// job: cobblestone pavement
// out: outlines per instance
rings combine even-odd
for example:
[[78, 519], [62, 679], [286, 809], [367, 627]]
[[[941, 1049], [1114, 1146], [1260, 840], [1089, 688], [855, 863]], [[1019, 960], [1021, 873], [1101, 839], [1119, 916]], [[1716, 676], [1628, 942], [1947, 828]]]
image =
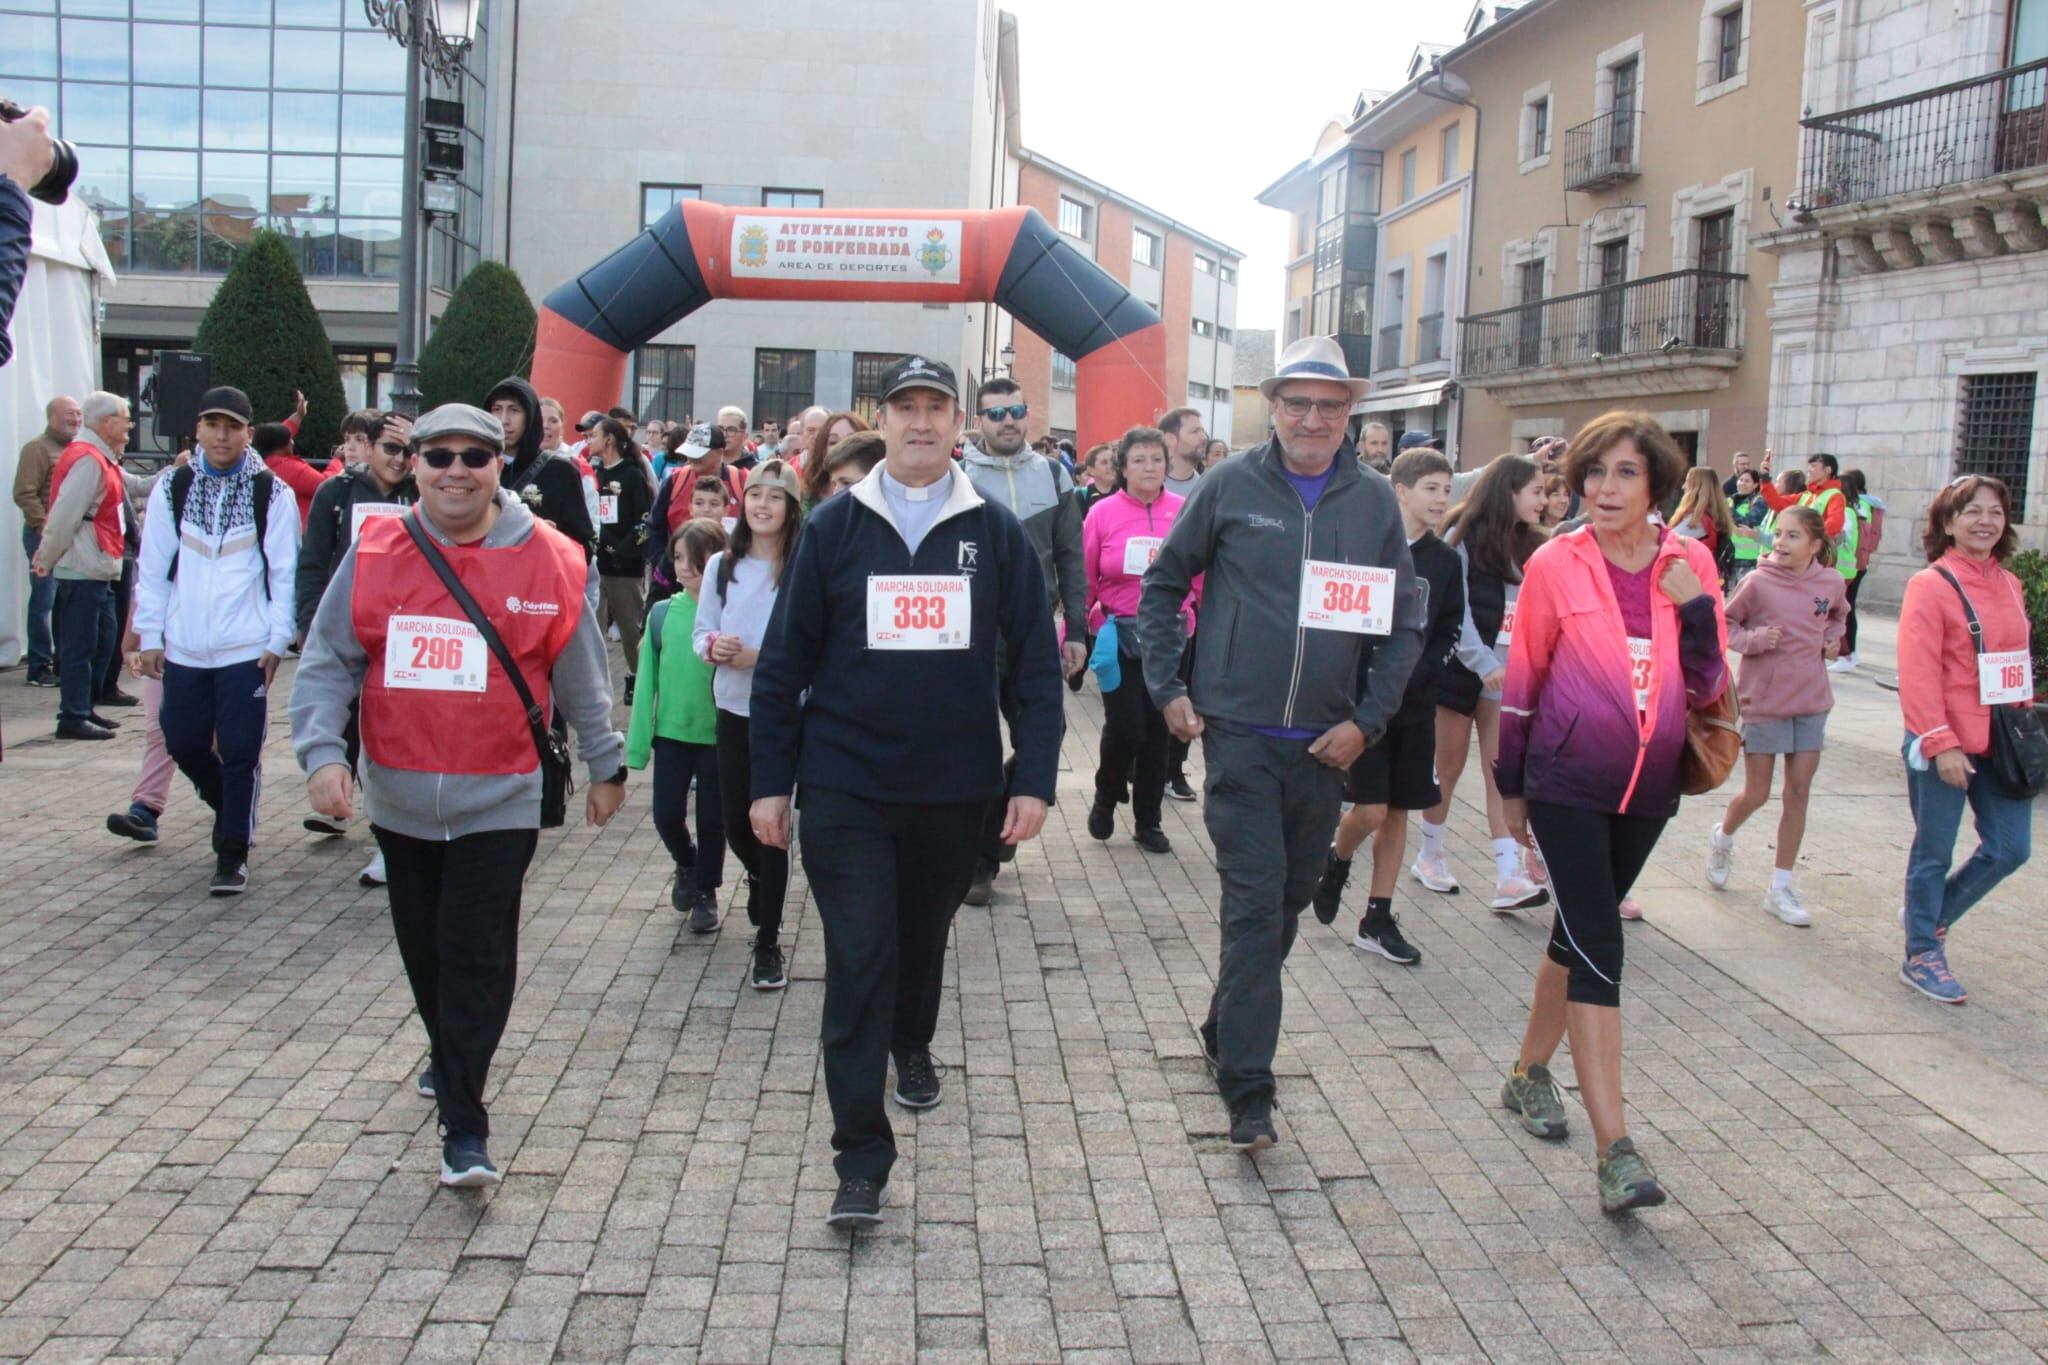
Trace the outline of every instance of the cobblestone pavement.
[[[8, 746], [0, 782], [0, 1267], [0, 1354], [44, 1359], [892, 1359], [1135, 1360], [1500, 1357], [2027, 1359], [2048, 1347], [2048, 1108], [2040, 1004], [2048, 979], [2040, 860], [1957, 930], [1954, 959], [1973, 1003], [1945, 1011], [1897, 985], [1895, 912], [1906, 825], [1892, 698], [1867, 675], [1844, 681], [1805, 876], [1817, 926], [1787, 931], [1758, 911], [1774, 805], [1746, 835], [1732, 890], [1702, 890], [1699, 855], [1721, 797], [1688, 803], [1643, 882], [1650, 919], [1629, 931], [1627, 1085], [1636, 1135], [1675, 1195], [1670, 1206], [1617, 1222], [1598, 1214], [1584, 1123], [1561, 1145], [1527, 1139], [1496, 1106], [1547, 927], [1403, 885], [1398, 906], [1425, 962], [1403, 971], [1310, 924], [1290, 962], [1280, 1059], [1282, 1145], [1256, 1159], [1234, 1155], [1191, 1032], [1214, 978], [1214, 871], [1196, 806], [1169, 805], [1170, 859], [1082, 832], [1099, 705], [1073, 698], [1060, 807], [985, 909], [961, 913], [936, 1051], [952, 1067], [940, 1109], [897, 1119], [904, 1150], [883, 1227], [852, 1242], [822, 1224], [833, 1181], [816, 1041], [823, 966], [813, 906], [792, 915], [792, 988], [777, 996], [746, 990], [742, 920], [708, 942], [679, 932], [642, 788], [611, 830], [549, 833], [528, 883], [520, 991], [492, 1083], [503, 1187], [486, 1194], [437, 1190], [431, 1107], [410, 1085], [424, 1052], [380, 897], [354, 886], [364, 840], [313, 841], [279, 718], [251, 895], [211, 902], [196, 800], [179, 790], [160, 847], [122, 845], [100, 823], [127, 800], [140, 737], [92, 747], [47, 739], [54, 697], [0, 677]], [[1470, 774], [1452, 838], [1468, 886], [1488, 870]]]

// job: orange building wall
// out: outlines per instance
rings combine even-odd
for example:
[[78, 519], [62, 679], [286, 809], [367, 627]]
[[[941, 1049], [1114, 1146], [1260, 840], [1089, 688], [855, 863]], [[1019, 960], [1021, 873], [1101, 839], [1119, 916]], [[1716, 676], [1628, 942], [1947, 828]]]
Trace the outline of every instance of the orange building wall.
[[[1167, 366], [1167, 393], [1160, 411], [1186, 402], [1191, 330], [1194, 244], [1191, 238], [1169, 230], [1165, 234], [1165, 258], [1161, 290]], [[1011, 339], [1017, 353], [1011, 371], [1032, 411], [1028, 429], [1033, 440], [1050, 430], [1052, 350], [1047, 343], [1023, 326], [1016, 326]], [[1104, 271], [1128, 287], [1131, 277], [1131, 243], [1138, 216], [1117, 201], [1100, 199], [1091, 191], [1077, 191], [1077, 197], [1096, 203], [1094, 257]], [[1041, 167], [1027, 162], [1019, 165], [1017, 203], [1037, 210], [1056, 227], [1061, 181]]]

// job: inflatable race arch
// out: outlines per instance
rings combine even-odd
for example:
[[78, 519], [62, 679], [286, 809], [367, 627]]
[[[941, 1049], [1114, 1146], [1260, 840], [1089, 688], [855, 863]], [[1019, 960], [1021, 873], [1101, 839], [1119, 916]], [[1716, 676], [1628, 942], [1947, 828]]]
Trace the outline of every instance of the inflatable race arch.
[[1056, 232], [1036, 210], [1020, 207], [991, 210], [765, 210], [686, 201], [599, 263], [549, 295], [540, 309], [532, 378], [539, 391], [559, 398], [570, 413], [612, 407], [622, 393], [632, 350], [714, 299], [928, 303], [993, 302], [1076, 363], [1076, 419], [1082, 448], [1156, 419], [1172, 405], [1165, 387], [1165, 338], [1158, 314]]

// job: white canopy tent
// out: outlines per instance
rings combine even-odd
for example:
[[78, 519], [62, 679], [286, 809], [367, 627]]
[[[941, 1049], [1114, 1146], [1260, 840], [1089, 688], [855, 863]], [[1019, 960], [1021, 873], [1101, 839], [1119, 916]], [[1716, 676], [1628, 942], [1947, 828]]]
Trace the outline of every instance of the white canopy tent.
[[[75, 195], [60, 207], [34, 202], [32, 253], [10, 331], [14, 346], [13, 360], [0, 368], [0, 486], [11, 491], [21, 446], [43, 430], [47, 401], [61, 393], [79, 398], [100, 387], [99, 298], [116, 280], [92, 211]], [[0, 503], [0, 628], [0, 666], [13, 666], [26, 654], [25, 616], [29, 571], [21, 546], [21, 513], [10, 496]]]

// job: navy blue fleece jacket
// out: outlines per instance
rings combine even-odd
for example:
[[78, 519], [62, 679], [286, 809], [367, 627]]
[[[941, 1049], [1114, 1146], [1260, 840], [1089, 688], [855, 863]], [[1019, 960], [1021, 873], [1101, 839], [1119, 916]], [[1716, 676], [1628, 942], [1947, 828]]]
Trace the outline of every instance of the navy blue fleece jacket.
[[[990, 800], [1004, 790], [998, 660], [1014, 684], [1017, 699], [1015, 793], [1052, 801], [1063, 727], [1063, 688], [1055, 631], [1037, 555], [1020, 522], [1007, 509], [983, 499], [956, 469], [945, 508], [913, 554], [889, 512], [878, 466], [859, 486], [821, 505], [804, 526], [784, 576], [756, 667], [751, 701], [752, 799], [789, 795], [798, 781], [894, 804], [960, 804]], [[964, 575], [970, 580], [971, 630], [966, 649], [905, 651], [868, 648], [867, 581], [874, 574]]]

